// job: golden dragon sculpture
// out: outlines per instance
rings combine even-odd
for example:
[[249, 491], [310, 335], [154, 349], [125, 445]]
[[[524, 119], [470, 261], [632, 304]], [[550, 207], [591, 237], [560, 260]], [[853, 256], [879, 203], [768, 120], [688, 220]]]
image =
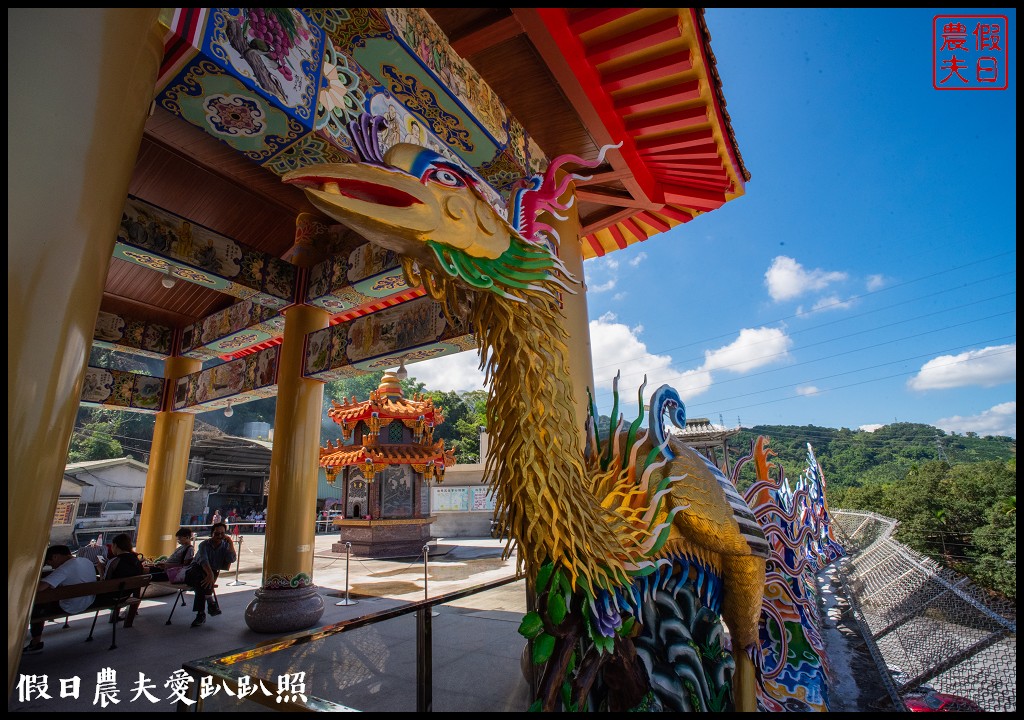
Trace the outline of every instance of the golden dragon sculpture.
[[[555, 253], [551, 227], [543, 223], [542, 211], [558, 212], [558, 201], [576, 175], [555, 173], [568, 162], [593, 168], [577, 157], [562, 157], [512, 196], [507, 214], [498, 211], [486, 199], [478, 180], [457, 163], [424, 147], [398, 143], [381, 155], [376, 137], [382, 119], [365, 117], [351, 128], [364, 162], [313, 166], [285, 174], [284, 181], [299, 186], [318, 209], [371, 241], [400, 254], [408, 284], [423, 287], [452, 315], [471, 318], [489, 388], [487, 422], [492, 442], [484, 476], [494, 490], [497, 511], [533, 581], [540, 608], [525, 619], [520, 631], [533, 639], [534, 660], [544, 666], [536, 709], [577, 709], [603, 703], [607, 708], [754, 709], [754, 663], [767, 549], [764, 537], [743, 501], [720, 471], [663, 430], [663, 410], [682, 418], [683, 405], [669, 387], [656, 391], [648, 428], [617, 426], [602, 446], [591, 421], [587, 453], [581, 445], [567, 363], [566, 332], [558, 295], [574, 292], [575, 282]], [[692, 638], [681, 636], [675, 650], [642, 641], [658, 620], [643, 608], [662, 592], [662, 605], [685, 584], [700, 604], [718, 609], [731, 635], [734, 661], [723, 649], [721, 634], [713, 634], [694, 669], [672, 673], [673, 653], [694, 651]], [[700, 624], [699, 609], [691, 600], [687, 622]]]

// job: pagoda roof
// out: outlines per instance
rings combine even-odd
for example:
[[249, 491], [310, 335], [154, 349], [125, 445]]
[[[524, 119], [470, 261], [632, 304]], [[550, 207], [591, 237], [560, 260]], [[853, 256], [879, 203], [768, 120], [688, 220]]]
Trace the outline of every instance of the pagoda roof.
[[343, 402], [332, 401], [332, 406], [327, 413], [336, 423], [353, 425], [360, 421], [367, 421], [375, 415], [380, 421], [401, 420], [408, 424], [416, 421], [422, 417], [425, 423], [436, 426], [444, 421], [442, 410], [434, 407], [432, 399], [418, 394], [411, 399], [405, 398], [397, 375], [390, 371], [385, 373], [378, 388], [371, 392], [368, 400], [359, 402], [353, 397], [351, 401], [344, 398]]
[[719, 425], [712, 424], [708, 418], [695, 418], [687, 420], [685, 429], [672, 428], [671, 432], [688, 444], [695, 444], [703, 442], [721, 442], [739, 433], [740, 427], [730, 428]]
[[443, 439], [431, 445], [405, 444], [334, 446], [329, 441], [327, 447], [321, 448], [320, 467], [362, 466], [369, 460], [374, 463], [376, 472], [386, 465], [406, 464], [413, 465], [432, 463], [439, 468], [448, 467], [455, 464], [454, 449], [445, 450]]

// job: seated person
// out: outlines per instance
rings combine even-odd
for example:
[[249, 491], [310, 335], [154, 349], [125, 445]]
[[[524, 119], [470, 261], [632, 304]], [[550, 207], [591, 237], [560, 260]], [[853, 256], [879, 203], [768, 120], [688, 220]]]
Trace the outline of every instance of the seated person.
[[[52, 588], [96, 581], [96, 567], [93, 562], [85, 558], [74, 557], [67, 545], [56, 545], [48, 548], [44, 557], [44, 563], [52, 567], [53, 571], [38, 583], [37, 592]], [[61, 612], [71, 615], [83, 612], [94, 602], [95, 596], [90, 595], [51, 602], [34, 604], [32, 610], [32, 618], [41, 617]], [[41, 652], [44, 644], [41, 640], [45, 620], [31, 621], [30, 642], [22, 651], [26, 654]]]
[[[112, 580], [137, 576], [146, 574], [140, 556], [134, 551], [130, 536], [125, 533], [120, 533], [114, 537], [111, 543], [113, 556], [106, 565], [106, 569], [103, 576], [103, 580]], [[107, 603], [125, 599], [129, 594], [138, 594], [139, 590], [134, 590], [127, 593], [109, 592], [100, 594], [97, 598], [97, 603]], [[115, 622], [121, 618], [116, 615], [111, 614], [111, 622]]]
[[[205, 622], [207, 605], [206, 598], [213, 595], [214, 586], [220, 571], [227, 570], [237, 557], [225, 522], [216, 522], [211, 527], [211, 537], [200, 544], [192, 562], [185, 574], [185, 581], [195, 593], [193, 610], [197, 613], [191, 627], [198, 627]], [[209, 614], [213, 616], [221, 614], [219, 604], [212, 597], [209, 601]]]
[[76, 557], [85, 558], [93, 562], [96, 566], [98, 571], [102, 574], [104, 565], [107, 559], [107, 554], [105, 545], [101, 544], [98, 538], [90, 541], [87, 546], [79, 549], [76, 554]]
[[113, 556], [106, 564], [106, 568], [103, 576], [103, 580], [108, 580], [131, 577], [146, 574], [139, 556], [134, 550], [130, 536], [126, 533], [120, 533], [114, 537], [111, 543]]
[[192, 545], [193, 534], [190, 528], [182, 527], [176, 533], [178, 546], [173, 553], [164, 560], [155, 563], [149, 566], [148, 570], [152, 576], [152, 580], [156, 582], [164, 582], [179, 583], [184, 581], [184, 574], [187, 568], [192, 562], [194, 558], [194, 549]]

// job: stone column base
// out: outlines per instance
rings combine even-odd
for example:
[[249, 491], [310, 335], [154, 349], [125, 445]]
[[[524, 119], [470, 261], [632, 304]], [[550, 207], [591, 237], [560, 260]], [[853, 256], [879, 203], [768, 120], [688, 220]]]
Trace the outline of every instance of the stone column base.
[[284, 588], [280, 589], [263, 587], [255, 591], [255, 597], [245, 609], [245, 622], [252, 631], [264, 633], [286, 633], [310, 628], [318, 622], [325, 609], [324, 601], [314, 585], [296, 588]]

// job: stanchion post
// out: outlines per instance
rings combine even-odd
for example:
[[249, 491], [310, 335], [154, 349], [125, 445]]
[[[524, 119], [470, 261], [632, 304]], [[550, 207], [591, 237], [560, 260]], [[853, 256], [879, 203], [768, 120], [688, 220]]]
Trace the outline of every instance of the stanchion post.
[[346, 552], [346, 583], [345, 598], [342, 600], [336, 603], [336, 606], [346, 606], [358, 604], [358, 601], [354, 601], [350, 599], [349, 571], [351, 548], [351, 542], [345, 542]]
[[428, 600], [428, 569], [429, 549], [429, 545], [425, 544], [423, 547], [424, 571], [424, 599]]
[[234, 581], [227, 583], [228, 586], [233, 586], [246, 585], [246, 582], [238, 580], [238, 576], [242, 552], [243, 536], [239, 535], [237, 538], [238, 546], [236, 553], [236, 572]]
[[[428, 572], [429, 550], [429, 544], [425, 544], [423, 547], [424, 571], [424, 600], [429, 600], [428, 587]], [[426, 608], [425, 611], [429, 616], [434, 617], [438, 616], [438, 612], [430, 610], [429, 613]]]

